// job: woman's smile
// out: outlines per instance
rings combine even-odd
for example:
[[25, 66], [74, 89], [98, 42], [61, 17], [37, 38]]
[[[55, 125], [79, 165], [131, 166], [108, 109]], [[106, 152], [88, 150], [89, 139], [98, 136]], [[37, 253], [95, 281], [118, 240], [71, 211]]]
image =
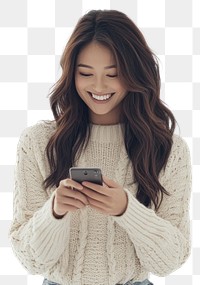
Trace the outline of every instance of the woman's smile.
[[115, 93], [107, 93], [99, 95], [100, 94], [93, 93], [88, 91], [88, 93], [93, 101], [98, 104], [100, 104], [109, 102], [112, 97]]

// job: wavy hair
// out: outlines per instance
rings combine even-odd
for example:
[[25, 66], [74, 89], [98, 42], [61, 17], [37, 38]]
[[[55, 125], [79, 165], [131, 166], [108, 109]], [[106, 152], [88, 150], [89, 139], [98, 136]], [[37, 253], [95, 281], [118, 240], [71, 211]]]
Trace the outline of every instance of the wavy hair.
[[60, 180], [65, 179], [70, 168], [74, 163], [77, 156], [88, 143], [90, 136], [90, 128], [89, 111], [87, 106], [81, 99], [76, 91], [75, 82], [75, 78], [76, 59], [81, 49], [91, 41], [95, 41], [108, 47], [114, 55], [116, 61], [118, 74], [128, 90], [126, 97], [122, 100], [122, 112], [124, 127], [124, 141], [127, 153], [133, 167], [133, 172], [135, 180], [138, 184], [138, 188], [136, 198], [143, 204], [148, 207], [153, 203], [157, 211], [163, 199], [164, 194], [169, 195], [165, 188], [159, 183], [158, 177], [161, 170], [165, 169], [170, 153], [173, 141], [172, 137], [174, 132], [176, 121], [172, 113], [165, 105], [160, 98], [160, 79], [158, 59], [148, 46], [141, 32], [131, 19], [127, 17], [124, 13], [114, 10], [92, 10], [80, 18], [63, 52], [60, 63], [62, 68], [62, 74], [59, 80], [55, 84], [50, 95], [50, 104], [56, 123], [56, 129], [49, 141], [46, 148], [46, 152], [51, 172], [44, 182], [45, 188], [59, 185]]

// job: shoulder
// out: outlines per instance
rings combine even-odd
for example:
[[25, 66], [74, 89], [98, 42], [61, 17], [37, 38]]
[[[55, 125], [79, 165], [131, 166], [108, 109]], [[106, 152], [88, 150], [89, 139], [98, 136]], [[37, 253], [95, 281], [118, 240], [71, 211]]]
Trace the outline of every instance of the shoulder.
[[174, 158], [174, 159], [184, 155], [190, 155], [189, 145], [188, 144], [184, 138], [177, 134], [173, 134], [173, 138], [172, 136], [173, 142], [171, 150], [171, 154]]
[[32, 137], [37, 136], [37, 137], [41, 135], [42, 136], [51, 136], [55, 130], [56, 129], [56, 125], [55, 121], [39, 121], [39, 122], [32, 126], [30, 126], [24, 129], [21, 135], [22, 136], [28, 136]]
[[177, 134], [173, 134], [172, 141], [173, 139], [173, 142], [168, 160], [166, 167], [166, 171], [168, 170], [171, 174], [172, 169], [175, 169], [185, 167], [190, 168], [191, 166], [191, 159], [189, 146], [185, 139], [179, 135]]
[[173, 141], [173, 146], [178, 147], [184, 146], [187, 147], [188, 145], [186, 141], [183, 137], [179, 135], [174, 133], [172, 137]]
[[32, 126], [30, 126], [24, 129], [20, 136], [19, 141], [20, 144], [31, 144], [40, 143], [47, 143], [52, 135], [56, 129], [56, 125], [55, 121], [39, 121], [39, 122]]

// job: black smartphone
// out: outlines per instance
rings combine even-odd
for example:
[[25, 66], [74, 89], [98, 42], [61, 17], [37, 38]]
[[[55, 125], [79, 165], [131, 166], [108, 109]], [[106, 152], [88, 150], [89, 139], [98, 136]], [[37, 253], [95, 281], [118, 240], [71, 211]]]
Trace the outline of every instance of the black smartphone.
[[84, 181], [86, 181], [101, 185], [103, 185], [102, 175], [101, 170], [100, 168], [89, 168], [71, 167], [69, 170], [69, 174], [71, 179], [75, 181], [80, 183]]

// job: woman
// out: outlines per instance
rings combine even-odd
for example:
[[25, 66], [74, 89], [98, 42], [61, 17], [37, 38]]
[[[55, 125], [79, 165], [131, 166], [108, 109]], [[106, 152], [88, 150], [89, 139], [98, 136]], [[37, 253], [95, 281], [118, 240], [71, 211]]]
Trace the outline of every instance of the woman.
[[[21, 136], [18, 147], [18, 155], [16, 171], [16, 186], [14, 198], [14, 217], [10, 232], [10, 236], [14, 252], [25, 268], [32, 274], [40, 274], [45, 277], [43, 284], [83, 285], [98, 284], [140, 284], [145, 285], [152, 284], [148, 279], [149, 272], [159, 276], [165, 276], [178, 269], [186, 260], [190, 251], [189, 216], [188, 212], [191, 186], [191, 168], [189, 148], [184, 140], [174, 133], [176, 121], [172, 113], [163, 103], [160, 98], [160, 79], [158, 65], [156, 59], [136, 25], [123, 13], [113, 10], [98, 10], [89, 12], [80, 19], [68, 42], [61, 58], [62, 74], [52, 91], [50, 101], [55, 120], [51, 122], [42, 122], [26, 129]], [[79, 183], [69, 178], [69, 170], [70, 166], [85, 167], [100, 167], [103, 174], [103, 186], [87, 182]]]

